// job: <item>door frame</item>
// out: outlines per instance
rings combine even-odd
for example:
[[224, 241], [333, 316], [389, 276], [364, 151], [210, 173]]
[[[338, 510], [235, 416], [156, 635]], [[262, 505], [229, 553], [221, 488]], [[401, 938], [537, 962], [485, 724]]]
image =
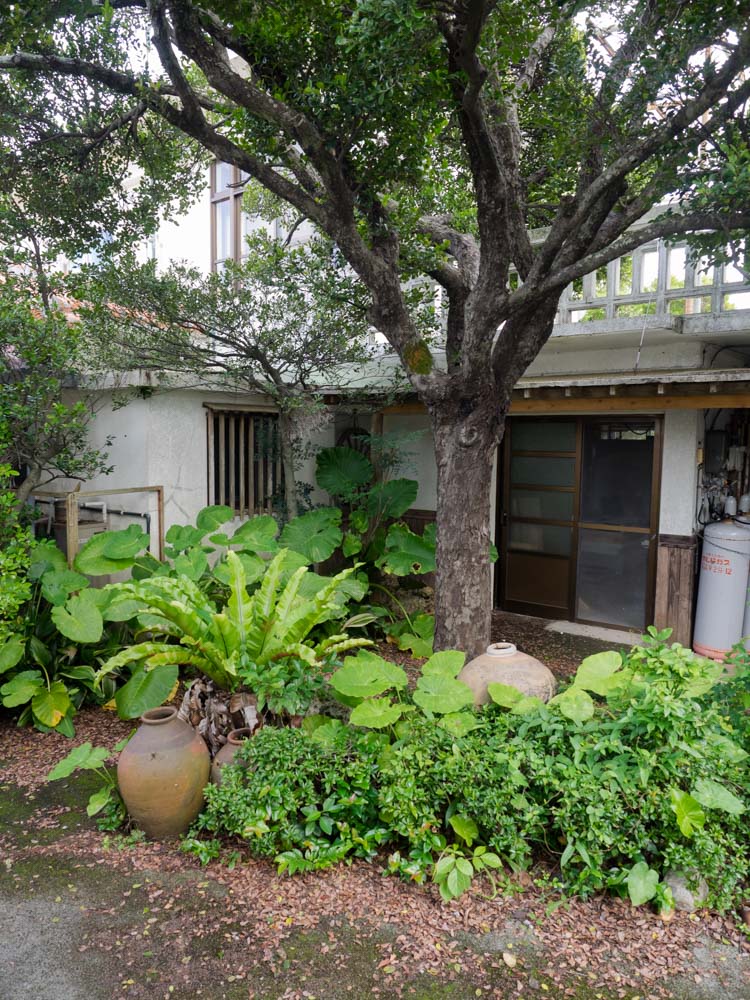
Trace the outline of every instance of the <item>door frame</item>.
[[[576, 421], [575, 495], [573, 515], [569, 576], [567, 620], [584, 624], [623, 629], [622, 625], [576, 617], [577, 578], [583, 445], [583, 429], [585, 423], [604, 423], [654, 421], [654, 452], [652, 469], [650, 519], [647, 531], [638, 533], [647, 534], [649, 539], [646, 588], [646, 625], [653, 620], [655, 603], [663, 452], [663, 413], [612, 414], [542, 414], [507, 418], [506, 431], [498, 450], [497, 462], [495, 543], [499, 554], [497, 569], [494, 575], [494, 602], [497, 609], [506, 611], [506, 576], [502, 562], [507, 550], [510, 519], [505, 510], [506, 489], [509, 485], [511, 449], [507, 446], [511, 438], [513, 421], [540, 419], [545, 421], [565, 422]], [[513, 601], [512, 612], [553, 619], [559, 618], [561, 609]], [[628, 526], [602, 525], [607, 530], [628, 530]]]

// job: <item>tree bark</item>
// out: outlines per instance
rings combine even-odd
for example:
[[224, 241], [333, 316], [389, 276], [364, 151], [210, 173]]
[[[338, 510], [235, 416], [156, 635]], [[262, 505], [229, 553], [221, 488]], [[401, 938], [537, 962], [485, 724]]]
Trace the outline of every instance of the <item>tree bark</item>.
[[464, 415], [454, 399], [432, 406], [431, 412], [437, 468], [437, 539], [435, 605], [436, 628], [434, 649], [458, 648], [471, 657], [483, 652], [490, 640], [492, 605], [490, 549], [491, 537], [490, 515], [492, 470], [494, 458], [504, 424], [504, 414], [500, 413], [493, 393], [487, 392], [483, 401]]
[[282, 408], [279, 413], [279, 433], [280, 455], [284, 476], [284, 496], [287, 521], [298, 516], [298, 509], [297, 488], [294, 455], [294, 421], [290, 414]]

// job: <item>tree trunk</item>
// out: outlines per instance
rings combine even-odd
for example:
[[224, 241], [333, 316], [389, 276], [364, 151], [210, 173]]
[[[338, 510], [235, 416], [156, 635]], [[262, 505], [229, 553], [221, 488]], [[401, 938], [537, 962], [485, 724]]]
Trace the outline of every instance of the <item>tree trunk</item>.
[[287, 520], [291, 520], [298, 515], [298, 506], [294, 454], [294, 422], [289, 413], [282, 409], [279, 413], [279, 434], [280, 454], [284, 476], [284, 496]]
[[16, 503], [19, 510], [23, 507], [42, 481], [42, 476], [41, 469], [35, 466], [30, 466], [26, 477], [16, 490]]
[[490, 550], [491, 481], [494, 456], [504, 422], [493, 393], [487, 392], [480, 405], [463, 415], [459, 401], [451, 400], [430, 407], [437, 465], [437, 537], [435, 611], [436, 616], [435, 649], [461, 649], [470, 657], [482, 653], [490, 640], [492, 602]]

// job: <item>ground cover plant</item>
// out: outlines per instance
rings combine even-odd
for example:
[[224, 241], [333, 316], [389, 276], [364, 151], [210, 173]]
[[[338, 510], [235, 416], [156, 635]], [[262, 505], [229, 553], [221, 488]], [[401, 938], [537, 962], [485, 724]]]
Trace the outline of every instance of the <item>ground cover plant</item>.
[[[713, 905], [725, 909], [740, 900], [750, 872], [750, 853], [744, 827], [748, 801], [748, 756], [739, 744], [743, 737], [707, 698], [720, 684], [721, 667], [698, 657], [654, 630], [623, 659], [619, 653], [598, 654], [583, 661], [571, 685], [546, 705], [503, 685], [490, 685], [494, 704], [479, 712], [472, 710], [470, 692], [456, 678], [464, 655], [444, 652], [428, 660], [412, 696], [399, 669], [365, 650], [350, 658], [331, 677], [332, 688], [351, 708], [350, 721], [310, 719], [301, 730], [262, 730], [242, 749], [240, 763], [226, 770], [227, 780], [207, 791], [207, 808], [196, 825], [192, 845], [207, 837], [216, 852], [223, 836], [239, 838], [250, 853], [274, 857], [282, 871], [310, 870], [350, 856], [371, 857], [380, 849], [384, 869], [417, 881], [433, 878], [445, 899], [461, 894], [477, 874], [488, 873], [496, 880], [501, 864], [517, 871], [542, 861], [560, 888], [584, 896], [603, 889], [628, 897], [635, 906], [651, 901], [669, 913], [673, 900], [665, 878], [670, 872], [683, 873], [691, 885], [705, 878]], [[358, 781], [357, 792], [342, 778], [343, 762]]]

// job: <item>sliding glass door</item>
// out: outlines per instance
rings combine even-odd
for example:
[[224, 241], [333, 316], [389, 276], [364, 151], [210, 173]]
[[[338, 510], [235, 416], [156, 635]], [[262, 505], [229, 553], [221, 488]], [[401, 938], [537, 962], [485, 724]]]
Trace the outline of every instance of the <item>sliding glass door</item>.
[[639, 629], [644, 627], [651, 613], [656, 548], [659, 418], [523, 418], [509, 420], [503, 462], [499, 583], [501, 607], [524, 613]]

